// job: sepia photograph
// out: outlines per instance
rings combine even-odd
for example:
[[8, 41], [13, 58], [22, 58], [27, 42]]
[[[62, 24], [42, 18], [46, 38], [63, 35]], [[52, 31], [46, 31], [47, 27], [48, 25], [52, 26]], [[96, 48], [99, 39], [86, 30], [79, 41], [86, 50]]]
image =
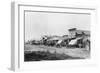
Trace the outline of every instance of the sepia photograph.
[[40, 61], [63, 60], [72, 60], [85, 59], [89, 59], [91, 55], [91, 39], [90, 41], [91, 35], [90, 27], [91, 23], [91, 14], [89, 13], [83, 13], [67, 12], [63, 12], [45, 11], [31, 11], [26, 10], [25, 12], [24, 10], [24, 60], [25, 62]]

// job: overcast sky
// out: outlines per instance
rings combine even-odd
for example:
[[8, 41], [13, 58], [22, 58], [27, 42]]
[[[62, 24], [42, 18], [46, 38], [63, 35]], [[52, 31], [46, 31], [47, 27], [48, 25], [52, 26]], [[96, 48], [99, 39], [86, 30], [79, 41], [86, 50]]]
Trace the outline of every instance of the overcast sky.
[[90, 15], [84, 14], [73, 14], [69, 13], [71, 14], [67, 13], [66, 14], [64, 13], [54, 13], [38, 12], [25, 12], [25, 41], [32, 39], [40, 39], [42, 35], [61, 35], [59, 36], [63, 35], [67, 35], [68, 33], [68, 29], [71, 28], [76, 28], [84, 30], [90, 30]]

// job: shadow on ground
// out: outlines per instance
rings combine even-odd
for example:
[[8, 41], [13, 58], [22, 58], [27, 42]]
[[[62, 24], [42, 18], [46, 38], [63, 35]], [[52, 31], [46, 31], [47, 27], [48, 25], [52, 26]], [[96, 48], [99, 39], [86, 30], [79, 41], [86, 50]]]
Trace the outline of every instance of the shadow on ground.
[[48, 60], [59, 60], [72, 59], [84, 59], [79, 57], [74, 57], [64, 54], [59, 54], [55, 53], [51, 54], [50, 52], [45, 52], [37, 51], [33, 51], [35, 52], [28, 53], [24, 53], [24, 59], [25, 63], [27, 61], [35, 61]]

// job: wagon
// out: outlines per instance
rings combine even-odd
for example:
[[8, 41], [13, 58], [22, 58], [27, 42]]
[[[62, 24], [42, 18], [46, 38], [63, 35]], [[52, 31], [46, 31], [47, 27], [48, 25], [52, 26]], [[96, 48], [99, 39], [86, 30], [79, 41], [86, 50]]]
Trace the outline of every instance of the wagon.
[[90, 50], [90, 38], [88, 37], [80, 37], [73, 39], [69, 42], [68, 47], [79, 48], [85, 48], [89, 50]]

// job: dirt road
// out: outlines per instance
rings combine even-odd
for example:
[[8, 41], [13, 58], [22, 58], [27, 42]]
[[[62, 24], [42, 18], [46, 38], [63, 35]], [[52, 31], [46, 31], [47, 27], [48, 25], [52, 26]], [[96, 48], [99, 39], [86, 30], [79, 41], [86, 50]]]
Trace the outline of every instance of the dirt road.
[[52, 53], [64, 54], [74, 57], [87, 58], [89, 58], [90, 54], [89, 51], [88, 51], [84, 48], [71, 48], [61, 47], [63, 48], [50, 47], [42, 45], [25, 45], [25, 46], [24, 50], [26, 54], [28, 52], [39, 51], [43, 51], [47, 52], [48, 50], [51, 54]]

